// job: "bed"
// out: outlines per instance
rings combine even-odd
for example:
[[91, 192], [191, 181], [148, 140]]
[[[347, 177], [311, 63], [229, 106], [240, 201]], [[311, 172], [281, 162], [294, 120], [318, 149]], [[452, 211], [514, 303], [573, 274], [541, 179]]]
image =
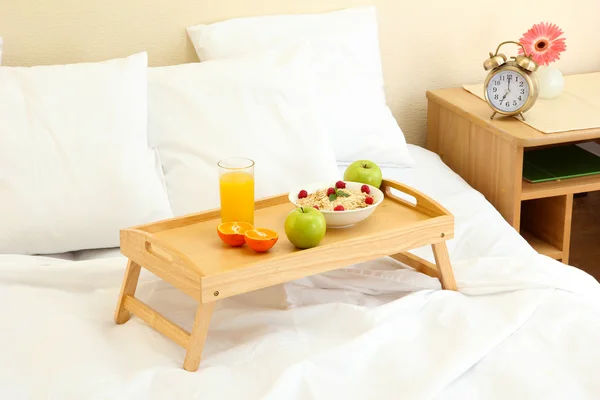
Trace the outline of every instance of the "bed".
[[[444, 164], [437, 155], [407, 142], [385, 101], [374, 10], [363, 8], [332, 23], [338, 16], [237, 20], [220, 26], [194, 26], [194, 1], [184, 1], [171, 11], [177, 16], [165, 22], [157, 9], [145, 10], [144, 29], [132, 34], [127, 14], [137, 19], [137, 7], [107, 16], [90, 4], [77, 20], [71, 7], [54, 10], [54, 25], [34, 36], [20, 35], [18, 23], [6, 38], [30, 39], [21, 57], [7, 50], [5, 60], [33, 65], [101, 60], [129, 55], [106, 63], [33, 70], [0, 68], [0, 221], [0, 398], [5, 399], [431, 399], [599, 399], [600, 384], [596, 378], [600, 357], [600, 285], [588, 274], [536, 253], [484, 198]], [[441, 290], [439, 281], [387, 257], [223, 300], [216, 306], [199, 370], [191, 374], [180, 367], [185, 351], [134, 317], [125, 325], [114, 324], [113, 315], [126, 263], [118, 248], [118, 229], [143, 218], [152, 220], [207, 209], [218, 203], [214, 158], [233, 149], [258, 156], [257, 168], [271, 179], [257, 179], [258, 196], [286, 188], [290, 180], [340, 177], [350, 161], [366, 154], [381, 165], [386, 178], [400, 181], [432, 197], [455, 216], [455, 238], [447, 242], [459, 291]], [[144, 270], [135, 296], [189, 331], [197, 308], [196, 302]], [[314, 49], [304, 41], [282, 54], [238, 57], [237, 53], [275, 45], [314, 34], [343, 42]], [[433, 262], [430, 248], [418, 248], [413, 253]], [[230, 39], [244, 23], [244, 42]], [[72, 38], [76, 45], [64, 47], [64, 37]], [[209, 131], [210, 145], [197, 133]], [[239, 112], [234, 119], [229, 113], [233, 103]], [[162, 21], [165, 29], [156, 29], [153, 21]], [[283, 32], [265, 36], [265, 29]], [[146, 47], [150, 53], [130, 54]], [[323, 142], [326, 132], [336, 140]], [[166, 66], [147, 69], [149, 55], [150, 64]], [[187, 25], [191, 43], [184, 39]]]
[[[437, 155], [417, 146], [408, 145], [416, 164], [411, 168], [384, 168], [385, 176], [416, 187], [447, 207], [456, 217], [456, 237], [448, 243], [460, 292], [441, 291], [438, 281], [386, 258], [221, 301], [213, 317], [200, 370], [192, 375], [180, 368], [183, 350], [136, 318], [121, 327], [114, 324], [112, 316], [126, 260], [114, 249], [45, 256], [0, 255], [0, 301], [3, 319], [0, 346], [0, 398], [121, 399], [175, 398], [180, 399], [300, 399], [340, 398], [419, 399], [596, 398], [600, 393], [596, 372], [600, 351], [595, 343], [600, 335], [600, 288], [596, 281], [582, 271], [537, 254], [480, 195], [443, 164]], [[194, 301], [147, 273], [141, 277], [137, 295], [189, 330], [195, 311]], [[420, 249], [414, 253], [431, 260], [430, 249]]]

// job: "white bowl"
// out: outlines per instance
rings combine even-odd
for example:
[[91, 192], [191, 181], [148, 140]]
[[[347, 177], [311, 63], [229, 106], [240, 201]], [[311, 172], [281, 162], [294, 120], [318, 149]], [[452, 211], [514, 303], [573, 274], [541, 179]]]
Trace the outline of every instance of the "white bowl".
[[[374, 200], [373, 204], [365, 208], [353, 210], [339, 211], [334, 211], [320, 210], [326, 219], [327, 228], [343, 228], [351, 226], [368, 218], [374, 211], [384, 198], [383, 192], [374, 186], [368, 185], [370, 188], [370, 195]], [[313, 183], [302, 186], [291, 191], [288, 196], [290, 202], [299, 207], [301, 207], [297, 204], [298, 194], [301, 190], [305, 190], [310, 194], [315, 192], [320, 189], [325, 189], [329, 187], [334, 187], [335, 182], [326, 182], [324, 183]], [[360, 191], [362, 183], [344, 181], [346, 184], [346, 188]]]

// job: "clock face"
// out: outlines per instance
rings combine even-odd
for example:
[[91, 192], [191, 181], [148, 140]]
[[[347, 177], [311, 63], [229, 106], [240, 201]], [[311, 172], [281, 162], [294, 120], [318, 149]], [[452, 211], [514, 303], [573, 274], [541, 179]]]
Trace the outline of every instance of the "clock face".
[[530, 88], [527, 80], [520, 73], [510, 70], [505, 70], [498, 72], [491, 77], [486, 88], [488, 100], [496, 108], [504, 112], [515, 112], [524, 106], [530, 95]]

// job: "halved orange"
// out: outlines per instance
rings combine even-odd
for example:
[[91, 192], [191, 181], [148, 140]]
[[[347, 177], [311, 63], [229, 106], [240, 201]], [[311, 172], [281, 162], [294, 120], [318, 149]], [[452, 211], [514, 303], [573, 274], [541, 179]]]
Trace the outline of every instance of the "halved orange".
[[245, 240], [250, 248], [257, 252], [265, 252], [272, 248], [278, 240], [278, 234], [274, 231], [269, 229], [263, 228], [255, 228], [245, 232]]
[[245, 244], [245, 232], [254, 228], [253, 225], [245, 222], [225, 222], [218, 225], [217, 230], [218, 234], [222, 241], [231, 246], [236, 247], [241, 246]]

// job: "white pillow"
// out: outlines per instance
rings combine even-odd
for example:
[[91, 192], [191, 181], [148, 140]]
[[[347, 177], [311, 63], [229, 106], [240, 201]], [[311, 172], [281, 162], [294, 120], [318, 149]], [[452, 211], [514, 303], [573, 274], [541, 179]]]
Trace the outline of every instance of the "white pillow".
[[283, 53], [271, 52], [253, 57], [149, 68], [149, 144], [158, 148], [161, 156], [171, 205], [176, 216], [219, 207], [219, 193], [217, 164], [219, 160], [232, 157], [246, 157], [255, 161], [255, 198], [259, 198], [284, 193], [294, 187], [316, 181], [335, 181], [340, 178], [333, 149], [327, 138], [326, 128], [318, 117], [313, 102], [315, 94], [313, 74], [306, 51], [300, 49]]
[[59, 253], [83, 249], [119, 247], [119, 229], [172, 216], [164, 184], [156, 168], [157, 155], [147, 144], [147, 54], [139, 53], [126, 58], [94, 63], [28, 67], [0, 67], [0, 253], [40, 254]]
[[338, 162], [345, 164], [361, 159], [370, 159], [384, 166], [406, 166], [414, 165], [407, 148], [405, 138], [386, 103], [379, 45], [377, 16], [375, 7], [369, 6], [318, 14], [276, 15], [242, 18], [188, 27], [187, 32], [201, 61], [238, 57], [271, 49], [289, 49], [301, 44], [309, 44], [319, 51], [319, 59], [315, 61], [320, 72], [318, 78], [320, 107], [328, 122]]

